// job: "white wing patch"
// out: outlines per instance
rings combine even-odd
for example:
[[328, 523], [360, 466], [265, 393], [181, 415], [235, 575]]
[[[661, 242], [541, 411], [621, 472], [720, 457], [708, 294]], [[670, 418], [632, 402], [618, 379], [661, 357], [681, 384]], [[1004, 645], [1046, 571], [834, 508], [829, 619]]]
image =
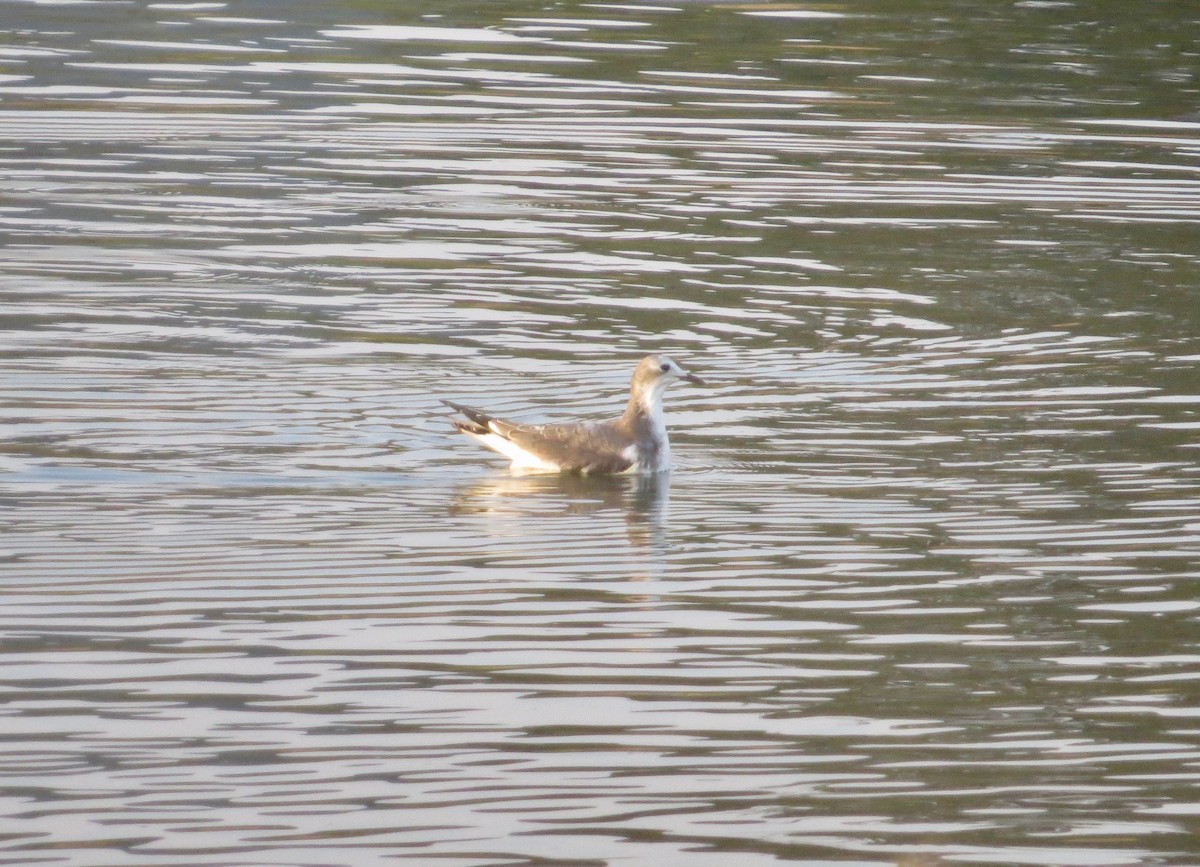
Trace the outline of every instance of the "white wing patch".
[[496, 433], [488, 434], [468, 434], [487, 447], [509, 458], [514, 468], [553, 472], [559, 472], [562, 468], [557, 464], [545, 460], [521, 448], [511, 441]]

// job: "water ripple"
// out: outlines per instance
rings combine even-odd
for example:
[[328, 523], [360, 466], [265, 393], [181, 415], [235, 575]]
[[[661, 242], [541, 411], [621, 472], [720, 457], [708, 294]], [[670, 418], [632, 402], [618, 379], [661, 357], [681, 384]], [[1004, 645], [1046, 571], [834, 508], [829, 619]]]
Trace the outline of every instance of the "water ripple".
[[[151, 16], [110, 15], [108, 3], [27, 4], [0, 55], [1, 226], [0, 407], [0, 625], [6, 636], [0, 734], [5, 860], [229, 865], [311, 863], [599, 864], [658, 861], [692, 866], [856, 859], [873, 863], [1187, 864], [1195, 813], [1197, 622], [1196, 309], [1197, 129], [1178, 52], [1196, 21], [1173, 14], [1170, 39], [1137, 10], [1086, 23], [1051, 2], [968, 9], [954, 20], [896, 17], [879, 8], [788, 9], [715, 4], [597, 4], [572, 9], [433, 9], [383, 20], [364, 11], [156, 2]], [[668, 395], [676, 471], [656, 480], [513, 476], [450, 429], [440, 396], [532, 420], [620, 411], [632, 361], [651, 348], [673, 352], [710, 383]]]

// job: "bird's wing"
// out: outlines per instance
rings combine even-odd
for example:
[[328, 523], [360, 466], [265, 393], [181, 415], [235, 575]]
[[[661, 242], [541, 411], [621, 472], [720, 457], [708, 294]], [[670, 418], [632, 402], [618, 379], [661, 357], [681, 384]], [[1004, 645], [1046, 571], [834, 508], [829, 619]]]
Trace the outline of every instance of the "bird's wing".
[[494, 434], [511, 442], [522, 450], [542, 460], [569, 471], [619, 473], [630, 469], [634, 462], [627, 452], [629, 441], [620, 435], [614, 422], [534, 425], [518, 423], [496, 417], [485, 412], [448, 401], [442, 402], [464, 415], [466, 421], [458, 420], [453, 423], [459, 431], [479, 436]]
[[630, 469], [635, 461], [628, 451], [629, 441], [621, 437], [612, 422], [567, 424], [521, 425], [496, 420], [490, 427], [493, 431], [511, 441], [522, 449], [559, 466], [563, 469], [584, 472], [619, 473]]

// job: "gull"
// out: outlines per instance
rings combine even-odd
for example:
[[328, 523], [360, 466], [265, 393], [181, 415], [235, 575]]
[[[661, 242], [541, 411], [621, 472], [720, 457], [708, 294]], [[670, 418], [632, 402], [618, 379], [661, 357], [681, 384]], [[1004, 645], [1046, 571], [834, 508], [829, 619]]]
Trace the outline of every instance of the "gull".
[[517, 423], [447, 400], [441, 401], [465, 417], [452, 422], [456, 429], [510, 459], [512, 469], [589, 474], [628, 473], [659, 473], [670, 469], [671, 458], [662, 405], [663, 394], [670, 385], [680, 380], [702, 385], [702, 381], [665, 355], [653, 353], [641, 359], [633, 374], [629, 400], [623, 415], [607, 421], [533, 425]]

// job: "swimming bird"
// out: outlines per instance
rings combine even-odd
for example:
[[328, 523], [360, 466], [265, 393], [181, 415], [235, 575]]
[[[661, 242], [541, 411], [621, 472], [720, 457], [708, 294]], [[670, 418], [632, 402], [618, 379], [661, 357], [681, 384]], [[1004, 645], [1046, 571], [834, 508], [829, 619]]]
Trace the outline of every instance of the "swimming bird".
[[583, 473], [656, 473], [671, 469], [670, 449], [662, 407], [663, 394], [670, 385], [680, 380], [703, 385], [700, 378], [688, 372], [666, 355], [652, 354], [641, 359], [634, 372], [627, 406], [622, 416], [608, 421], [534, 425], [516, 423], [448, 400], [442, 401], [465, 418], [452, 421], [456, 429], [510, 459], [512, 469]]

